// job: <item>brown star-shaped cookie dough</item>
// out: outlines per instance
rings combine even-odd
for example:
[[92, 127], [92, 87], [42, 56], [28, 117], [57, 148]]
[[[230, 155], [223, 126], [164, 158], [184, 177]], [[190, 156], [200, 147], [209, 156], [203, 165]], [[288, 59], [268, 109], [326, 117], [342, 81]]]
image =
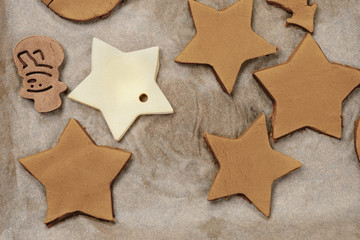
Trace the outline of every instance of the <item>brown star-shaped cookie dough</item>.
[[44, 223], [49, 227], [69, 216], [79, 213], [95, 217], [95, 218], [108, 221], [114, 221], [114, 217], [112, 203], [111, 184], [131, 157], [131, 153], [118, 149], [102, 146], [97, 146], [76, 120], [71, 119], [60, 137], [56, 146], [52, 149], [24, 158], [20, 159], [20, 163], [37, 179], [43, 184], [46, 190], [47, 200], [47, 215]]
[[263, 87], [269, 94], [274, 102], [272, 120], [272, 127], [273, 138], [277, 139], [295, 131], [307, 127], [320, 132], [340, 139], [342, 134], [342, 103], [347, 96], [360, 84], [360, 70], [351, 67], [329, 62], [318, 45], [309, 33], [307, 34], [300, 43], [286, 62], [282, 64], [255, 72], [254, 76]]
[[309, 5], [309, 0], [267, 0], [267, 3], [281, 8], [292, 15], [292, 17], [287, 19], [286, 23], [286, 27], [292, 25], [300, 27], [311, 33], [314, 31], [314, 16], [317, 8], [317, 4], [315, 3], [311, 5]]
[[225, 138], [205, 133], [204, 138], [210, 150], [220, 165], [219, 171], [215, 177], [210, 192], [208, 196], [208, 200], [213, 200], [237, 194], [240, 194], [245, 197], [257, 207], [266, 217], [270, 217], [272, 183], [277, 179], [301, 167], [301, 163], [283, 154], [273, 150], [269, 142], [269, 138], [266, 125], [266, 118], [263, 113], [250, 127], [242, 136], [236, 139]]
[[193, 0], [188, 1], [197, 34], [175, 60], [177, 63], [193, 63], [210, 65], [214, 71], [218, 81], [223, 89], [227, 94], [231, 94], [242, 64], [247, 60], [275, 53], [278, 48], [271, 45], [253, 31], [251, 27], [251, 21], [253, 4], [253, 0], [241, 0], [228, 8], [221, 11], [218, 11]]
[[105, 18], [109, 16], [111, 12], [117, 5], [124, 0], [42, 0], [42, 2], [57, 14], [62, 17], [72, 20], [77, 21], [87, 21], [96, 18], [100, 17]]
[[354, 139], [355, 141], [355, 147], [359, 162], [360, 160], [360, 117], [355, 123]]

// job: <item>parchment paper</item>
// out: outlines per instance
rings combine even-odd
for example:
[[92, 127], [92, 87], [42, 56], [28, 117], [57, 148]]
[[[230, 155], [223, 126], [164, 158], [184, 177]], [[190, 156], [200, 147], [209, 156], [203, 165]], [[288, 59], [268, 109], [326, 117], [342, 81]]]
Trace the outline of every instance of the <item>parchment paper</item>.
[[[284, 23], [289, 14], [266, 4], [266, 0], [255, 0], [252, 25], [255, 31], [272, 44], [280, 48], [277, 54], [249, 61], [243, 66], [235, 86], [232, 96], [227, 96], [221, 89], [208, 66], [176, 64], [173, 60], [187, 44], [195, 33], [186, 0], [130, 0], [115, 8], [111, 16], [104, 20], [96, 20], [86, 23], [77, 23], [60, 18], [38, 0], [0, 0], [0, 41], [1, 45], [0, 74], [0, 239], [360, 239], [360, 170], [353, 143], [354, 121], [359, 117], [360, 89], [355, 90], [343, 104], [343, 137], [342, 141], [307, 130], [294, 133], [272, 144], [275, 149], [292, 157], [303, 163], [303, 168], [273, 183], [272, 209], [271, 218], [267, 219], [252, 205], [238, 196], [209, 203], [206, 198], [218, 166], [207, 149], [202, 136], [205, 130], [210, 133], [228, 137], [238, 137], [264, 111], [268, 117], [272, 111], [272, 103], [251, 75], [252, 71], [284, 62], [305, 34], [301, 29], [285, 28]], [[22, 83], [12, 59], [12, 51], [17, 42], [30, 35], [46, 35], [58, 40], [65, 49], [66, 59], [61, 71], [61, 80], [69, 86], [68, 95], [91, 71], [91, 45], [93, 37], [97, 37], [124, 51], [133, 51], [158, 45], [161, 50], [160, 57], [161, 65], [157, 81], [174, 108], [176, 114], [145, 116], [140, 117], [119, 143], [113, 140], [109, 130], [100, 112], [69, 100], [63, 95], [64, 103], [61, 109], [47, 114], [39, 114], [34, 110], [32, 101], [20, 98], [19, 91]], [[45, 188], [19, 164], [18, 159], [53, 147], [70, 118], [77, 118], [97, 144], [122, 148], [134, 153], [133, 159], [113, 184], [113, 198], [116, 223], [112, 224], [83, 216], [72, 217], [48, 229], [43, 223], [46, 213]], [[314, 36], [329, 60], [360, 68], [360, 0], [317, 0], [318, 6]], [[221, 10], [237, 0], [200, 0], [206, 4]]]

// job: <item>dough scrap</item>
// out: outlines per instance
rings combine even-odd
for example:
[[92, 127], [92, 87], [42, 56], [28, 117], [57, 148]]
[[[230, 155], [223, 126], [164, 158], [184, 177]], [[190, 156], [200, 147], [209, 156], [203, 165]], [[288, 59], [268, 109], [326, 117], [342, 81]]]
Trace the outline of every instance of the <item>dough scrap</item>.
[[317, 4], [315, 3], [311, 5], [308, 4], [309, 0], [267, 0], [268, 5], [269, 4], [280, 8], [293, 15], [291, 16], [293, 17], [288, 18], [286, 22], [286, 26], [297, 26], [311, 33], [313, 33], [314, 29], [314, 16], [316, 12], [317, 6]]

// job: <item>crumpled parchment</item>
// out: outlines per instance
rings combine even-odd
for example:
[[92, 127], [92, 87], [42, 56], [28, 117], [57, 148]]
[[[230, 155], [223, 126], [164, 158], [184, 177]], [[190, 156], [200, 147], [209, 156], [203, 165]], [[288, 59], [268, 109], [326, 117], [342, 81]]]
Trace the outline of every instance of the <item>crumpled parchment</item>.
[[[59, 17], [38, 0], [0, 0], [0, 215], [0, 239], [356, 239], [360, 239], [360, 170], [353, 143], [354, 121], [359, 117], [360, 89], [355, 90], [343, 104], [343, 137], [342, 141], [308, 130], [294, 133], [272, 144], [275, 149], [292, 157], [303, 163], [302, 168], [280, 179], [273, 184], [272, 208], [271, 218], [267, 219], [252, 205], [237, 196], [208, 203], [206, 198], [218, 166], [208, 150], [202, 137], [203, 131], [227, 137], [236, 137], [243, 133], [262, 112], [270, 116], [273, 104], [251, 75], [252, 71], [284, 62], [305, 34], [301, 29], [283, 27], [289, 14], [280, 9], [267, 5], [265, 0], [255, 0], [252, 25], [255, 31], [273, 45], [280, 47], [277, 54], [248, 61], [243, 65], [232, 95], [228, 96], [221, 89], [209, 67], [200, 65], [188, 65], [176, 64], [173, 60], [194, 36], [195, 31], [186, 0], [130, 0], [116, 7], [109, 18], [82, 23], [73, 22]], [[20, 98], [19, 92], [22, 83], [12, 58], [13, 47], [22, 39], [31, 35], [46, 35], [59, 41], [65, 49], [65, 61], [61, 70], [61, 80], [69, 86], [68, 94], [91, 72], [91, 45], [93, 36], [101, 39], [123, 51], [133, 51], [158, 45], [160, 49], [160, 71], [157, 81], [174, 108], [175, 115], [140, 116], [120, 142], [115, 142], [100, 112], [69, 100], [63, 95], [64, 103], [61, 109], [47, 114], [40, 114], [35, 111], [31, 101]], [[72, 217], [48, 229], [43, 223], [46, 213], [46, 200], [44, 187], [19, 164], [18, 159], [53, 147], [70, 118], [76, 118], [86, 129], [97, 144], [121, 148], [133, 152], [133, 159], [113, 184], [113, 198], [116, 223], [112, 224], [83, 216]], [[316, 0], [319, 6], [315, 18], [315, 38], [330, 61], [360, 68], [360, 0]], [[232, 4], [237, 0], [199, 0], [219, 10]]]

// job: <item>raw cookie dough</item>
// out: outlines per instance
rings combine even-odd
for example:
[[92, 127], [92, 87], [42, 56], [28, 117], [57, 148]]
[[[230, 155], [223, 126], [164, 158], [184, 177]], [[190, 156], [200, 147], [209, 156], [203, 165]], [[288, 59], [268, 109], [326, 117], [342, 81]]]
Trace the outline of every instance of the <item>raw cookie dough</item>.
[[354, 133], [355, 147], [359, 162], [360, 160], [360, 118], [356, 121], [355, 122], [355, 129]]
[[56, 146], [52, 149], [24, 158], [20, 159], [20, 163], [37, 179], [44, 185], [46, 192], [48, 209], [45, 224], [50, 227], [67, 217], [80, 213], [91, 216], [99, 219], [113, 222], [114, 218], [112, 202], [111, 187], [112, 183], [127, 162], [131, 157], [131, 153], [120, 149], [113, 148], [102, 146], [97, 146], [77, 121], [73, 119], [71, 119], [61, 135]]
[[286, 24], [286, 26], [290, 25], [294, 25], [302, 28], [311, 33], [314, 31], [314, 16], [317, 8], [317, 4], [315, 3], [311, 5], [308, 4], [309, 0], [267, 0], [267, 3], [281, 8], [291, 14], [292, 14], [292, 17], [287, 19]]
[[188, 2], [196, 30], [196, 35], [175, 60], [177, 63], [193, 63], [210, 65], [213, 69], [218, 81], [222, 88], [227, 94], [231, 94], [242, 64], [247, 60], [275, 53], [278, 49], [271, 45], [253, 31], [251, 27], [251, 21], [253, 4], [253, 0], [241, 0], [229, 7], [221, 11], [218, 11], [193, 0], [189, 0]]
[[59, 81], [59, 67], [62, 63], [64, 59], [64, 51], [60, 43], [48, 37], [42, 36], [31, 36], [20, 41], [16, 46], [13, 53], [13, 57], [19, 74], [23, 79], [23, 86], [20, 91], [20, 96], [27, 99], [33, 99], [35, 109], [39, 112], [49, 112], [57, 109], [62, 105], [62, 101], [59, 95], [66, 90], [68, 86], [64, 83]]
[[273, 101], [272, 130], [273, 138], [277, 139], [300, 129], [308, 127], [319, 132], [341, 139], [342, 131], [342, 103], [345, 99], [360, 83], [360, 69], [329, 62], [325, 56], [321, 49], [309, 33], [308, 33], [299, 44], [286, 62], [276, 66], [254, 72], [254, 76], [268, 93]]
[[48, 6], [52, 10], [57, 14], [62, 17], [72, 20], [79, 21], [87, 21], [95, 18], [102, 17], [107, 17], [116, 6], [123, 1], [121, 0], [42, 0], [42, 2]]
[[165, 96], [157, 84], [156, 80], [159, 67], [159, 47], [154, 47], [142, 50], [126, 53], [121, 51], [98, 39], [94, 38], [92, 49], [92, 70], [89, 76], [83, 81], [72, 91], [68, 97], [73, 100], [97, 109], [101, 111], [112, 133], [115, 140], [119, 141], [123, 136], [138, 116], [149, 114], [168, 114], [173, 113], [173, 109]]
[[219, 171], [215, 177], [207, 200], [213, 200], [238, 194], [243, 196], [255, 205], [257, 209], [263, 213], [266, 217], [270, 217], [272, 183], [277, 179], [301, 167], [301, 163], [279, 152], [273, 150], [269, 142], [269, 138], [266, 125], [266, 118], [263, 113], [250, 127], [243, 135], [236, 139], [225, 138], [205, 133], [204, 138], [211, 152], [219, 163], [220, 167]]

